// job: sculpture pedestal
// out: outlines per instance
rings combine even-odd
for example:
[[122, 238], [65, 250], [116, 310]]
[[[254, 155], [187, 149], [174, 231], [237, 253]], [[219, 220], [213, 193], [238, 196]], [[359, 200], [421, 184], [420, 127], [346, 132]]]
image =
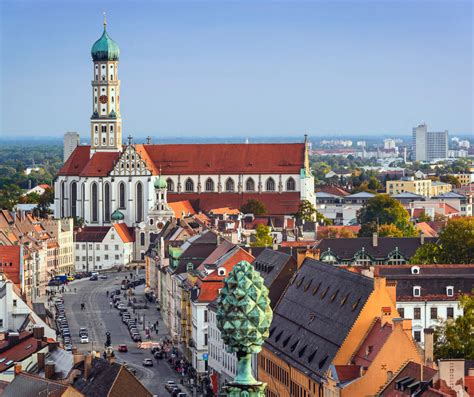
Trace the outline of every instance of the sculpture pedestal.
[[250, 385], [248, 384], [241, 384], [234, 382], [229, 383], [224, 387], [227, 397], [265, 397], [266, 383], [260, 382], [255, 383]]

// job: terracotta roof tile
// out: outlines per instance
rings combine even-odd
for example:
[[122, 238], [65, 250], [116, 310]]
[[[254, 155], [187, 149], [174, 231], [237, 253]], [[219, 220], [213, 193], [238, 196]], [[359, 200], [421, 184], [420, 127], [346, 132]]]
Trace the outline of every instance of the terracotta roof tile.
[[18, 245], [16, 246], [0, 246], [0, 269], [14, 284], [18, 284], [21, 282], [20, 277], [20, 265], [21, 251], [22, 247]]
[[181, 201], [177, 201], [168, 203], [168, 204], [173, 211], [177, 219], [180, 219], [184, 216], [185, 217], [189, 215], [195, 215], [196, 213], [189, 200], [183, 200]]
[[353, 380], [360, 377], [361, 375], [361, 367], [358, 365], [336, 365], [335, 367], [339, 381], [343, 383]]
[[90, 146], [78, 146], [73, 152], [65, 163], [61, 168], [58, 173], [58, 175], [65, 175], [63, 176], [72, 175], [79, 175], [90, 160]]
[[120, 153], [116, 152], [96, 152], [90, 159], [80, 174], [80, 176], [89, 176], [87, 177], [96, 176], [107, 176], [111, 170], [112, 170], [120, 155]]
[[133, 228], [129, 228], [125, 223], [114, 223], [114, 227], [123, 242], [126, 243], [134, 242], [135, 240], [133, 230]]

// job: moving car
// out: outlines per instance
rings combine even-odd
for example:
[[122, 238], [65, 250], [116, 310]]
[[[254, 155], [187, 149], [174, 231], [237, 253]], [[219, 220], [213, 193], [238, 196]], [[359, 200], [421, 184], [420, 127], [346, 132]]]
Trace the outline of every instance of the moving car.
[[143, 361], [143, 366], [153, 366], [153, 362], [152, 359], [148, 358], [145, 358]]
[[118, 351], [121, 352], [128, 352], [128, 348], [127, 345], [123, 344], [122, 344], [118, 346]]
[[98, 276], [100, 280], [101, 279], [107, 279], [108, 278], [107, 275], [102, 274]]
[[89, 340], [88, 335], [84, 334], [83, 334], [80, 339], [80, 343], [82, 344], [85, 343], [89, 343]]

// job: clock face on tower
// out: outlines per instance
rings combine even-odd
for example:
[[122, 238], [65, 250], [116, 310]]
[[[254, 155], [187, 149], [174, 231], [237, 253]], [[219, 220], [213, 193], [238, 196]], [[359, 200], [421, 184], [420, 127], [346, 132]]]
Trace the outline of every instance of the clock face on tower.
[[106, 104], [108, 99], [109, 98], [105, 95], [101, 95], [99, 98], [99, 100], [102, 104]]

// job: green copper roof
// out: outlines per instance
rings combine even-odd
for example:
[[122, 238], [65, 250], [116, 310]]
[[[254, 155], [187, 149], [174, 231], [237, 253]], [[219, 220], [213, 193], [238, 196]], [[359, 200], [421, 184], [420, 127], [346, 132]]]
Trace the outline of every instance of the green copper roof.
[[111, 218], [113, 221], [117, 221], [124, 220], [124, 215], [121, 211], [117, 210], [116, 210], [111, 214]]
[[106, 30], [106, 25], [104, 22], [104, 31], [102, 35], [93, 45], [91, 51], [92, 59], [95, 61], [115, 61], [119, 59], [120, 51], [117, 43], [112, 40], [108, 34]]
[[159, 189], [163, 189], [167, 188], [167, 183], [166, 179], [162, 176], [157, 177], [154, 182], [154, 187]]

